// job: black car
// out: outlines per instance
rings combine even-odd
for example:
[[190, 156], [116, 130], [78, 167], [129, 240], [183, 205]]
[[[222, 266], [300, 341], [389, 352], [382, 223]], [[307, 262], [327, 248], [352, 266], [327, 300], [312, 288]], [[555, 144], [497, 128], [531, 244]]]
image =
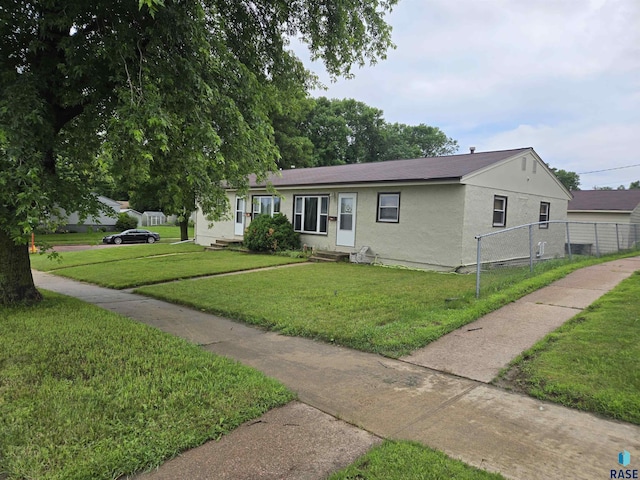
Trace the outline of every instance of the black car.
[[102, 241], [107, 244], [111, 243], [115, 244], [128, 243], [153, 243], [160, 240], [160, 236], [158, 233], [140, 229], [130, 229], [117, 234], [105, 236]]

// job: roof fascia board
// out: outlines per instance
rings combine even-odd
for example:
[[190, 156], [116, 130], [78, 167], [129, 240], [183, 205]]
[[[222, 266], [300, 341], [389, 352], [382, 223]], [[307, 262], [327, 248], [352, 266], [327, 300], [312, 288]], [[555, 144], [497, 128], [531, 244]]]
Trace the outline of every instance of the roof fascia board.
[[[441, 185], [460, 184], [459, 178], [453, 179], [431, 180], [426, 181], [422, 180], [410, 181], [365, 182], [337, 183], [312, 184], [277, 186], [272, 186], [271, 188], [278, 191], [291, 190], [306, 190], [329, 189], [340, 189], [365, 188], [381, 188], [409, 186], [432, 185]], [[248, 191], [266, 191], [270, 188], [266, 186], [260, 186], [256, 187], [249, 187]], [[236, 192], [238, 189], [225, 189], [229, 192]]]

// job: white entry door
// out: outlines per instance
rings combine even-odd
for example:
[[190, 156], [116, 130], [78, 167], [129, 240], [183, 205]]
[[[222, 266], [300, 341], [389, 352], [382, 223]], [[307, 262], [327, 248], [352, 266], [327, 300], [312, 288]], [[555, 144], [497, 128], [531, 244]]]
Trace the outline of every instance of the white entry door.
[[355, 243], [356, 209], [357, 193], [340, 193], [338, 197], [338, 219], [336, 245], [354, 247]]
[[235, 215], [234, 234], [238, 236], [244, 236], [245, 207], [245, 199], [241, 197], [236, 197], [235, 206]]

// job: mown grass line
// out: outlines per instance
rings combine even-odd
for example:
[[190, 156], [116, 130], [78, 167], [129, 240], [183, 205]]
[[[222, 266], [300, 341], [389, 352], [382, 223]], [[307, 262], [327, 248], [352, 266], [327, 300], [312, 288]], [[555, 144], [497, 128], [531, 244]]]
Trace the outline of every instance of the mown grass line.
[[168, 244], [149, 244], [114, 246], [99, 249], [65, 252], [53, 256], [46, 252], [32, 255], [30, 259], [32, 268], [42, 271], [52, 271], [82, 265], [91, 265], [151, 256], [203, 252], [204, 247], [189, 243], [172, 245]]
[[0, 308], [0, 474], [4, 473], [11, 479], [33, 478], [44, 479], [109, 479], [158, 465], [182, 451], [219, 437], [246, 421], [259, 416], [271, 408], [288, 403], [294, 396], [285, 387], [257, 371], [225, 358], [216, 356], [179, 338], [71, 298], [45, 292], [45, 299], [39, 306], [24, 308]]
[[496, 382], [525, 392], [535, 397], [640, 425], [640, 331], [640, 271], [636, 273], [613, 290], [602, 297], [589, 307], [540, 341], [513, 361], [510, 368], [501, 373]]
[[197, 252], [180, 255], [156, 256], [149, 256], [105, 263], [98, 266], [94, 264], [58, 269], [54, 273], [58, 275], [115, 289], [120, 289], [152, 284], [219, 274], [244, 271], [304, 262], [304, 259], [272, 255], [253, 254], [225, 251], [215, 252]]

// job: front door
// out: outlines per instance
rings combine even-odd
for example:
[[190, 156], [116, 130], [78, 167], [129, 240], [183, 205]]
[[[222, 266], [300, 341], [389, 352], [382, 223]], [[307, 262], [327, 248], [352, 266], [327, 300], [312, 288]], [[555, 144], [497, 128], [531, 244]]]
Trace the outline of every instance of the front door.
[[241, 197], [236, 197], [235, 206], [235, 215], [234, 234], [238, 236], [244, 236], [245, 207], [245, 199]]
[[338, 219], [336, 245], [343, 246], [354, 247], [355, 245], [356, 208], [357, 193], [340, 193], [338, 197]]

